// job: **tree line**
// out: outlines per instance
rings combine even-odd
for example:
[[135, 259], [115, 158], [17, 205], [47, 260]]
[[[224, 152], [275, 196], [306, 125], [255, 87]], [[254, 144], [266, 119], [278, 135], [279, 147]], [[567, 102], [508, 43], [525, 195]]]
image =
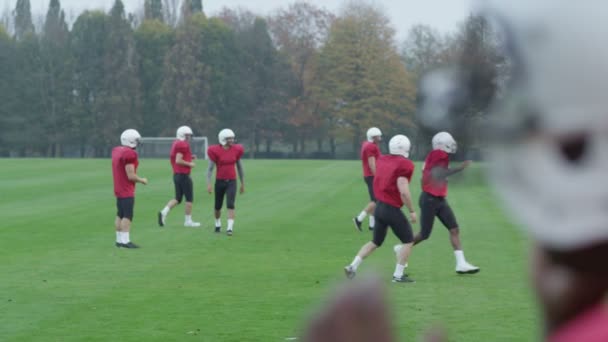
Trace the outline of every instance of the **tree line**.
[[[372, 4], [360, 0], [348, 2], [338, 15], [305, 2], [295, 2], [264, 17], [245, 9], [225, 8], [213, 17], [205, 15], [202, 0], [146, 0], [140, 15], [126, 13], [122, 0], [115, 0], [109, 12], [85, 11], [69, 24], [59, 0], [51, 0], [43, 23], [34, 26], [29, 0], [17, 0], [13, 11], [0, 19], [0, 156], [89, 157], [106, 157], [123, 129], [136, 127], [143, 136], [173, 136], [177, 126], [190, 125], [197, 135], [209, 136], [212, 143], [220, 128], [231, 127], [252, 158], [280, 156], [330, 158], [355, 156], [369, 126], [380, 127], [386, 137], [396, 133], [408, 133], [415, 147], [414, 158], [428, 150], [430, 131], [423, 129], [417, 113], [417, 84], [426, 71], [461, 61], [464, 53], [467, 62], [487, 71], [486, 78], [495, 79], [500, 62], [486, 24], [472, 15], [453, 33], [443, 35], [427, 25], [413, 26], [404, 42], [397, 43], [394, 30], [386, 14]], [[484, 117], [474, 103], [459, 120], [467, 123]], [[475, 147], [476, 133], [471, 133], [464, 146]]]

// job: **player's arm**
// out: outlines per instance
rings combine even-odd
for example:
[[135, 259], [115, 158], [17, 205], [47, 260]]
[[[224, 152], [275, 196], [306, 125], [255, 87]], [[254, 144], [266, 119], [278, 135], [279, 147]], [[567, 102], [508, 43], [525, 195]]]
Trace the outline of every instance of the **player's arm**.
[[409, 212], [412, 223], [415, 223], [417, 220], [416, 213], [414, 209], [413, 203], [409, 186], [409, 180], [405, 177], [398, 177], [397, 182], [397, 186], [402, 200]]
[[183, 154], [181, 153], [177, 153], [176, 155], [176, 159], [175, 161], [177, 165], [185, 166], [188, 167], [192, 168], [195, 167], [195, 163], [186, 161], [183, 158]]
[[141, 183], [145, 185], [149, 182], [148, 181], [147, 178], [143, 178], [138, 176], [135, 171], [135, 167], [134, 164], [128, 164], [125, 166], [125, 170], [127, 174], [129, 181], [136, 183]]
[[244, 172], [241, 161], [242, 160], [238, 159], [236, 165], [238, 174], [240, 182], [240, 193], [243, 193], [244, 191]]
[[207, 184], [210, 185], [211, 183], [213, 172], [213, 171], [215, 167], [215, 163], [213, 160], [209, 160], [209, 163], [207, 171], [207, 175], [206, 180], [207, 178]]
[[471, 162], [472, 161], [468, 160], [462, 163], [462, 164], [455, 168], [436, 167], [431, 170], [431, 175], [434, 179], [439, 180], [443, 180], [450, 176], [460, 172], [467, 168], [470, 164]]
[[368, 156], [368, 163], [369, 167], [372, 172], [373, 175], [377, 174], [376, 173], [376, 158], [374, 156], [370, 156], [369, 158]]

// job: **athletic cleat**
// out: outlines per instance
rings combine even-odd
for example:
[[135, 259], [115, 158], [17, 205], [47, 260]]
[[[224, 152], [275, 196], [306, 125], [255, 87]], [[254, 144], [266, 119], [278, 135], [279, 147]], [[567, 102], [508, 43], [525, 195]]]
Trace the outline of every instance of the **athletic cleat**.
[[397, 283], [414, 283], [415, 281], [407, 276], [405, 273], [403, 276], [399, 278], [394, 276], [393, 275], [392, 282]]
[[121, 248], [135, 249], [140, 248], [140, 246], [132, 242], [129, 242], [125, 244], [122, 244]]
[[357, 230], [361, 232], [362, 231], [361, 224], [362, 226], [362, 222], [358, 221], [359, 220], [355, 217], [354, 219], [353, 217], [353, 221]]
[[217, 227], [216, 225], [214, 232], [216, 233], [220, 233], [221, 229], [221, 227]]
[[356, 271], [352, 265], [349, 265], [344, 268], [344, 270], [345, 274], [348, 279], [352, 279], [355, 277], [356, 273]]
[[373, 226], [369, 226], [368, 230], [369, 228], [369, 231], [373, 231], [374, 229], [374, 227]]
[[462, 265], [458, 265], [456, 268], [456, 273], [461, 274], [474, 274], [479, 272], [480, 270], [480, 268], [466, 262]]
[[123, 245], [123, 244], [119, 242], [115, 242], [115, 246], [119, 248], [124, 246]]
[[233, 235], [233, 231], [231, 230], [227, 230], [227, 234], [228, 236], [232, 236]]
[[199, 227], [201, 226], [200, 222], [196, 222], [190, 221], [192, 222], [185, 222], [184, 225], [186, 227], [195, 227], [193, 228]]
[[161, 213], [163, 212], [158, 212], [158, 223], [160, 227], [162, 227], [166, 224], [165, 223], [166, 216]]

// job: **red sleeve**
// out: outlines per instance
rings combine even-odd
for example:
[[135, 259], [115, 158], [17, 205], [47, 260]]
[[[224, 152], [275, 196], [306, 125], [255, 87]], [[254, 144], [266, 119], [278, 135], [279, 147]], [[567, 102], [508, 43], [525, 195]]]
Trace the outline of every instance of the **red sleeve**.
[[217, 164], [217, 155], [214, 149], [214, 146], [210, 146], [208, 149], [207, 153], [210, 160]]
[[188, 147], [189, 147], [188, 144], [184, 141], [180, 141], [176, 144], [175, 149], [176, 153], [180, 153], [184, 154], [187, 153]]
[[379, 149], [378, 145], [374, 144], [373, 146], [374, 146], [373, 155], [377, 160], [381, 154], [380, 147]]
[[129, 149], [124, 155], [123, 157], [125, 162], [125, 165], [132, 164], [136, 164], [138, 160], [138, 158], [137, 153], [133, 150]]
[[412, 176], [414, 171], [414, 163], [409, 160], [404, 160], [404, 162], [400, 165], [398, 173], [398, 177], [406, 177], [408, 180], [408, 182], [411, 181]]
[[242, 145], [237, 145], [238, 147], [237, 161], [238, 159], [239, 161], [244, 154], [244, 147]]

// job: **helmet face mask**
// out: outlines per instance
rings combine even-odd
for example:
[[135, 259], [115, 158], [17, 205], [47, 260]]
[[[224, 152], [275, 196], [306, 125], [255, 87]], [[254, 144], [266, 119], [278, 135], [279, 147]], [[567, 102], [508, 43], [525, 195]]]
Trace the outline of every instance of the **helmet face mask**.
[[433, 149], [438, 149], [451, 154], [456, 153], [457, 149], [457, 144], [453, 137], [449, 133], [445, 132], [440, 132], [435, 135], [432, 139], [432, 145]]
[[230, 129], [224, 129], [220, 131], [218, 135], [218, 139], [219, 143], [223, 146], [231, 146], [235, 141], [235, 133]]
[[408, 159], [411, 146], [410, 140], [404, 135], [395, 135], [390, 139], [389, 144], [389, 153], [393, 155], [400, 155]]
[[368, 129], [366, 135], [369, 142], [377, 143], [377, 142], [381, 141], [382, 135], [382, 133], [380, 129], [376, 127], [372, 127]]
[[121, 142], [121, 145], [124, 146], [129, 147], [134, 149], [141, 144], [141, 136], [138, 131], [137, 131], [133, 129], [127, 129], [122, 133], [120, 138]]
[[176, 136], [177, 139], [182, 141], [191, 140], [193, 133], [192, 129], [188, 126], [182, 126], [177, 129]]

